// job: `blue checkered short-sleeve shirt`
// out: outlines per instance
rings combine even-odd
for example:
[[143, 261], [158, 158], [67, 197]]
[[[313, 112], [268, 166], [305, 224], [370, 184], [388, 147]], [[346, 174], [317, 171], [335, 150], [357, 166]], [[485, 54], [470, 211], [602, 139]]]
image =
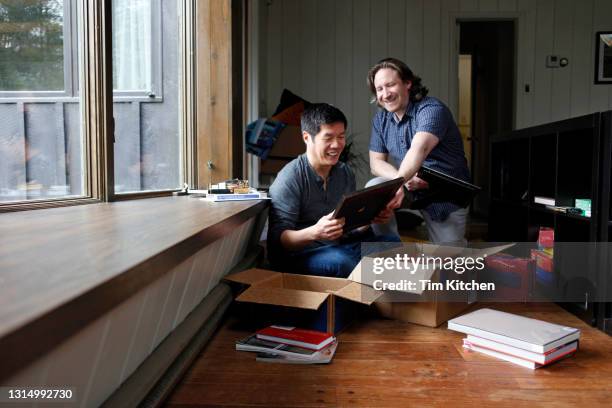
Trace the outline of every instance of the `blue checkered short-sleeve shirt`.
[[[372, 130], [369, 148], [370, 151], [388, 154], [391, 163], [398, 169], [410, 146], [411, 142], [416, 133], [422, 131], [434, 134], [440, 141], [426, 158], [423, 164], [429, 167], [466, 181], [470, 181], [470, 176], [459, 130], [449, 109], [437, 99], [432, 97], [426, 97], [416, 103], [411, 101], [404, 116], [398, 122], [395, 114], [382, 109], [376, 114], [372, 122]], [[452, 203], [433, 203], [425, 209], [434, 221], [444, 221], [449, 214], [460, 208]]]

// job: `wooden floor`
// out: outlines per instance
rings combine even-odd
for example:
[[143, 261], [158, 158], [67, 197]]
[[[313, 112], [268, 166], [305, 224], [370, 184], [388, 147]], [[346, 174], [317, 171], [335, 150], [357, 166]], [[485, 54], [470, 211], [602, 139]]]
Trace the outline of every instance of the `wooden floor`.
[[339, 345], [333, 363], [321, 366], [301, 366], [255, 362], [255, 354], [235, 351], [234, 341], [250, 333], [241, 322], [230, 316], [188, 372], [167, 402], [167, 407], [224, 406], [304, 407], [323, 406], [406, 407], [434, 406], [449, 407], [462, 406], [553, 407], [572, 406], [587, 407], [612, 407], [612, 337], [592, 328], [554, 304], [489, 304], [484, 306], [580, 328], [582, 332], [580, 349], [575, 356], [548, 367], [533, 371], [471, 352], [464, 351], [461, 346], [463, 335], [443, 328], [433, 329], [400, 322], [369, 317], [356, 322], [339, 335]]

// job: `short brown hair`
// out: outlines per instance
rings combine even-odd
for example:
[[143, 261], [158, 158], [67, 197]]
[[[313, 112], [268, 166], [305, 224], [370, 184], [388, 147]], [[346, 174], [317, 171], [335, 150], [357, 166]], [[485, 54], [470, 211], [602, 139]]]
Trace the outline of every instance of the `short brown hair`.
[[397, 72], [401, 80], [405, 82], [407, 81], [411, 81], [412, 85], [410, 92], [410, 101], [415, 102], [422, 100], [427, 95], [429, 91], [421, 82], [421, 78], [415, 75], [405, 63], [397, 59], [389, 57], [381, 60], [369, 70], [367, 78], [367, 83], [372, 94], [376, 96], [376, 89], [374, 83], [374, 79], [377, 72], [381, 69], [387, 68], [392, 69]]

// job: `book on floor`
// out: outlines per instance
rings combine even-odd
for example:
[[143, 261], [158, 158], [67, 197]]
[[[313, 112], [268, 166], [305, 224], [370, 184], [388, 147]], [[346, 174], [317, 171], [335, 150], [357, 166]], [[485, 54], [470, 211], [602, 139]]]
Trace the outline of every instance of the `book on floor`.
[[257, 338], [255, 334], [254, 334], [236, 342], [236, 350], [271, 354], [287, 356], [298, 359], [310, 359], [316, 357], [317, 351], [300, 347], [261, 339]]
[[483, 308], [453, 319], [448, 322], [449, 329], [533, 352], [538, 353], [545, 353], [558, 347], [579, 339], [580, 335], [580, 330], [573, 328], [491, 309]]
[[335, 337], [329, 333], [312, 330], [302, 329], [294, 327], [281, 326], [273, 325], [257, 331], [256, 335], [258, 339], [266, 340], [305, 348], [315, 350], [320, 350], [335, 341]]
[[544, 364], [541, 364], [534, 361], [518, 357], [514, 355], [501, 352], [474, 344], [465, 339], [464, 339], [463, 347], [469, 350], [477, 352], [524, 367], [531, 369], [536, 369], [570, 356], [576, 351], [577, 342], [573, 342], [573, 351], [562, 354], [550, 361]]
[[257, 353], [256, 361], [273, 363], [292, 364], [327, 364], [331, 362], [335, 354], [338, 345], [337, 341], [331, 344], [327, 347], [313, 354], [311, 358], [307, 359], [295, 358], [285, 355], [278, 355], [266, 353]]
[[536, 363], [516, 357], [494, 351], [477, 346], [465, 341], [465, 338], [463, 346], [467, 350], [479, 352], [483, 354], [509, 362], [527, 368], [532, 369], [536, 369], [539, 365]]
[[578, 341], [573, 341], [567, 344], [562, 345], [545, 353], [537, 353], [525, 350], [515, 347], [471, 335], [468, 335], [464, 342], [486, 349], [516, 357], [541, 365], [546, 365], [554, 362], [574, 353], [578, 347]]

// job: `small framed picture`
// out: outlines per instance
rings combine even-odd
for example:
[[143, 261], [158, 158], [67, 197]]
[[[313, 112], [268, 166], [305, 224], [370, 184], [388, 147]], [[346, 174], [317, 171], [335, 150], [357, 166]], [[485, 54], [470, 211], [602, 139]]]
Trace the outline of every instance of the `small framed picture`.
[[612, 31], [608, 31], [604, 32], [596, 32], [596, 47], [595, 70], [595, 84], [612, 84]]

